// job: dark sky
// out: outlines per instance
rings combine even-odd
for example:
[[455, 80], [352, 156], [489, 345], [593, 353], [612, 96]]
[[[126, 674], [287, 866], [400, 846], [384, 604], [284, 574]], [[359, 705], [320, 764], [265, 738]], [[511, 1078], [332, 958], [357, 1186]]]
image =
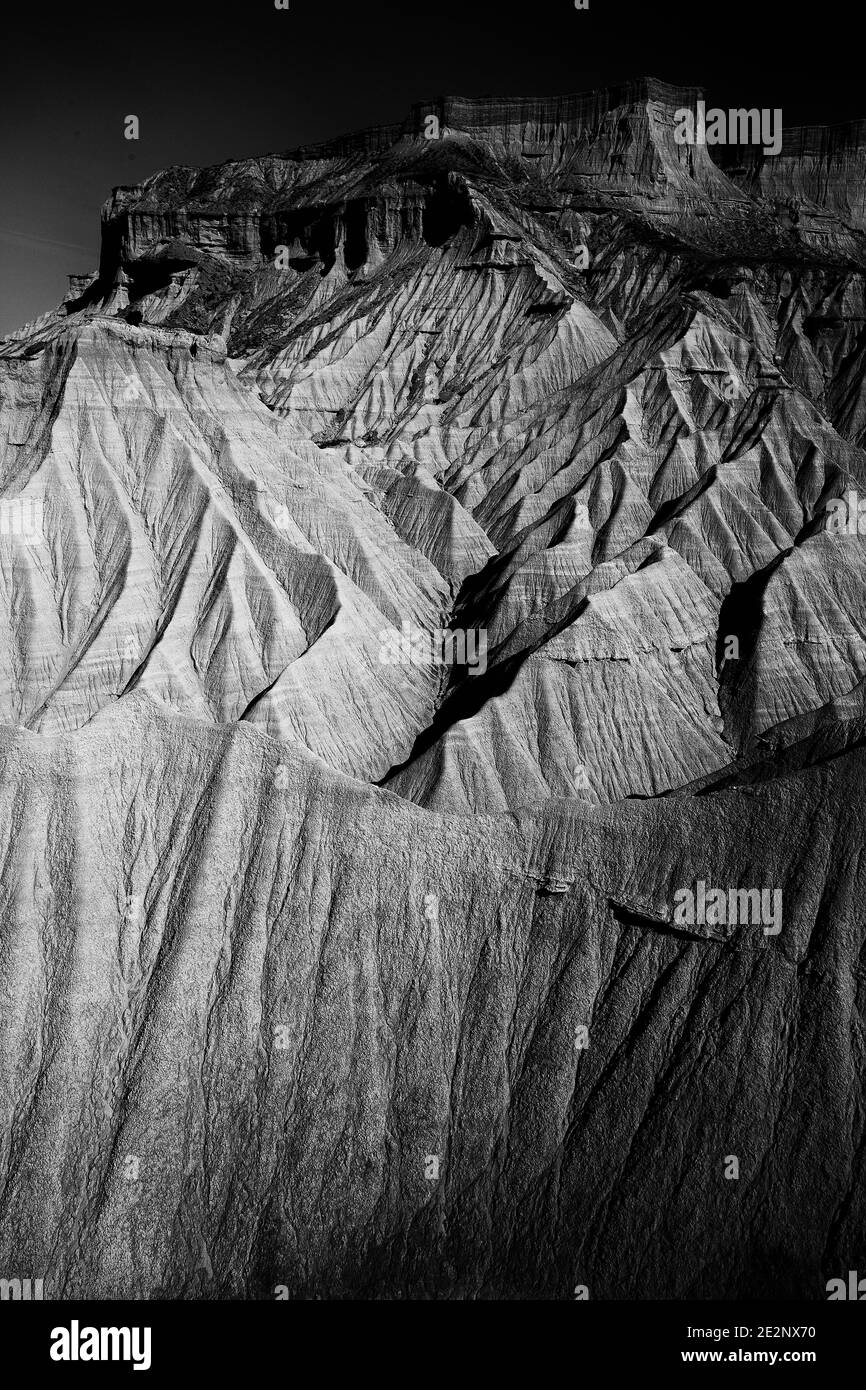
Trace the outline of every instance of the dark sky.
[[[561, 94], [647, 73], [674, 83], [705, 85], [711, 103], [783, 107], [785, 126], [866, 116], [866, 83], [844, 73], [862, 62], [855, 18], [835, 20], [837, 0], [800, 12], [782, 4], [715, 3], [590, 0], [589, 11], [575, 11], [573, 0], [533, 0], [505, 5], [486, 0], [417, 4], [370, 0], [290, 0], [289, 11], [277, 11], [272, 0], [241, 0], [230, 6], [184, 0], [115, 0], [114, 5], [21, 1], [0, 23], [0, 336], [55, 304], [65, 294], [67, 273], [95, 269], [98, 257], [100, 205], [114, 185], [134, 182], [169, 164], [206, 164], [288, 148], [374, 123], [402, 119], [411, 103], [447, 94]], [[140, 119], [140, 141], [123, 139], [123, 117], [134, 112]]]

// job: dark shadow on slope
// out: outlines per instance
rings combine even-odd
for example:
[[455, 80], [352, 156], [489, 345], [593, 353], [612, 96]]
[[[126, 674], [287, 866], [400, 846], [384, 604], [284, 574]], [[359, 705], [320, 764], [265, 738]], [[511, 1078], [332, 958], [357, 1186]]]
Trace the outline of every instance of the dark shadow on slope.
[[659, 507], [655, 516], [646, 529], [646, 536], [655, 534], [679, 513], [692, 504], [711, 487], [716, 480], [719, 466], [713, 463], [689, 490], [674, 497]]
[[68, 300], [60, 306], [63, 311], [67, 316], [76, 313], [101, 301], [104, 296], [104, 289], [101, 285], [97, 276], [87, 287], [82, 294], [73, 300]]
[[359, 269], [367, 262], [369, 254], [368, 233], [368, 202], [363, 199], [353, 199], [346, 204], [345, 219], [344, 262], [348, 273]]
[[437, 742], [452, 725], [470, 718], [479, 713], [487, 702], [504, 694], [509, 689], [526, 660], [579, 617], [588, 606], [589, 599], [583, 597], [574, 609], [566, 609], [564, 616], [544, 631], [541, 637], [507, 658], [495, 662], [495, 652], [488, 654], [489, 665], [485, 673], [479, 676], [461, 675], [458, 684], [452, 684], [430, 726], [419, 735], [409, 756], [400, 764], [392, 768], [378, 784], [384, 786]]
[[499, 697], [508, 690], [516, 677], [527, 653], [520, 653], [487, 669], [483, 676], [467, 677], [457, 686], [450, 690], [430, 725], [418, 737], [409, 756], [401, 764], [394, 766], [378, 784], [387, 787], [388, 782], [434, 745], [452, 725], [475, 716], [489, 700]]
[[735, 770], [723, 769], [712, 776], [716, 779], [700, 786], [691, 793], [696, 796], [705, 796], [728, 790], [740, 789], [794, 775], [807, 770], [820, 770], [842, 758], [866, 747], [866, 731], [862, 721], [851, 720], [817, 730], [814, 735], [788, 747], [768, 749], [766, 757], [761, 757], [758, 748], [750, 759], [734, 764]]
[[150, 294], [156, 293], [168, 287], [174, 274], [196, 268], [194, 261], [165, 257], [157, 257], [133, 262], [127, 262], [124, 267], [130, 279], [130, 300], [136, 300]]
[[[741, 747], [744, 731], [748, 726], [747, 712], [738, 708], [742, 691], [757, 643], [763, 619], [763, 600], [766, 589], [773, 575], [794, 548], [788, 548], [745, 581], [733, 584], [720, 609], [715, 653], [718, 682], [718, 702], [724, 725], [723, 736], [733, 750]], [[727, 645], [732, 645], [732, 651], [726, 654]], [[735, 649], [730, 639], [736, 641]]]
[[464, 186], [456, 180], [449, 178], [438, 181], [429, 197], [425, 201], [422, 214], [422, 232], [424, 240], [432, 247], [441, 247], [463, 227], [472, 226], [476, 219], [470, 196]]
[[650, 930], [657, 934], [680, 940], [695, 941], [702, 944], [717, 943], [724, 944], [726, 937], [698, 933], [673, 925], [669, 919], [640, 912], [629, 906], [619, 903], [615, 899], [607, 898], [607, 904], [616, 921], [623, 926], [634, 927], [643, 930]]
[[[234, 723], [249, 721], [253, 713], [273, 690], [288, 667], [284, 667], [279, 670], [272, 680], [250, 699], [242, 712], [235, 716]], [[336, 619], [336, 612], [327, 621], [313, 643], [308, 646], [302, 655], [306, 655], [333, 625]]]

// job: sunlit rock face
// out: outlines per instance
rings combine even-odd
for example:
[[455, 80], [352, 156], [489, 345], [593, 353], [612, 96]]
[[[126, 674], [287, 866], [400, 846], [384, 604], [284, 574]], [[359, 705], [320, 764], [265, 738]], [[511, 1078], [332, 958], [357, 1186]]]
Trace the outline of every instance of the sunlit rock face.
[[[0, 342], [0, 1265], [46, 1281], [46, 1297], [349, 1297], [727, 1297], [817, 1297], [862, 1256], [861, 1113], [866, 564], [864, 127], [785, 132], [780, 153], [677, 143], [675, 114], [701, 93], [648, 80], [574, 98], [444, 99], [415, 107], [405, 121], [299, 151], [158, 174], [105, 203], [98, 271], [72, 277], [63, 305]], [[678, 913], [678, 895], [702, 883], [719, 892], [780, 891], [781, 920]]]

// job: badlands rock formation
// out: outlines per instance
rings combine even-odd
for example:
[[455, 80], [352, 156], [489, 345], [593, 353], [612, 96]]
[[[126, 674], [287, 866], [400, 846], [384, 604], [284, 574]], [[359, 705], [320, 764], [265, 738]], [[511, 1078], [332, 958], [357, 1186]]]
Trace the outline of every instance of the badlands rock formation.
[[[676, 144], [673, 113], [702, 94], [649, 80], [574, 98], [442, 101], [415, 107], [405, 122], [314, 147], [201, 169], [171, 168], [105, 203], [98, 270], [72, 277], [65, 303], [0, 343], [0, 552], [0, 1271], [43, 1279], [51, 1297], [540, 1297], [825, 1297], [825, 1282], [863, 1263], [864, 1005], [866, 578], [855, 500], [866, 496], [866, 213], [862, 204], [866, 126], [785, 132], [781, 154]], [[784, 919], [777, 935], [753, 921], [677, 924], [674, 895], [695, 883], [783, 891]], [[485, 662], [385, 661], [388, 633], [484, 633]], [[828, 528], [828, 505], [853, 496], [853, 525]]]

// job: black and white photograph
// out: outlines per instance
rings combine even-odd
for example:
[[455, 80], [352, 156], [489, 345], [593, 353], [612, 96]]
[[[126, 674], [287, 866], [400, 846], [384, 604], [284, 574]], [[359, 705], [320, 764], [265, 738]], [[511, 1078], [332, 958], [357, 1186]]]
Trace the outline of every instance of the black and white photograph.
[[[866, 102], [856, 14], [753, 6], [639, 7], [606, 0], [328, 5], [316, 0], [15, 6], [0, 31], [0, 1331], [42, 1376], [219, 1373], [227, 1342], [343, 1348], [359, 1368], [410, 1367], [398, 1339], [423, 1325], [428, 1356], [449, 1322], [392, 1312], [355, 1338], [350, 1303], [510, 1303], [482, 1334], [506, 1356], [529, 1303], [562, 1303], [549, 1334], [631, 1375], [706, 1363], [806, 1364], [829, 1378], [833, 1356], [863, 1344], [860, 1315], [824, 1305], [866, 1301]], [[213, 1361], [196, 1361], [183, 1328], [199, 1327]]]

